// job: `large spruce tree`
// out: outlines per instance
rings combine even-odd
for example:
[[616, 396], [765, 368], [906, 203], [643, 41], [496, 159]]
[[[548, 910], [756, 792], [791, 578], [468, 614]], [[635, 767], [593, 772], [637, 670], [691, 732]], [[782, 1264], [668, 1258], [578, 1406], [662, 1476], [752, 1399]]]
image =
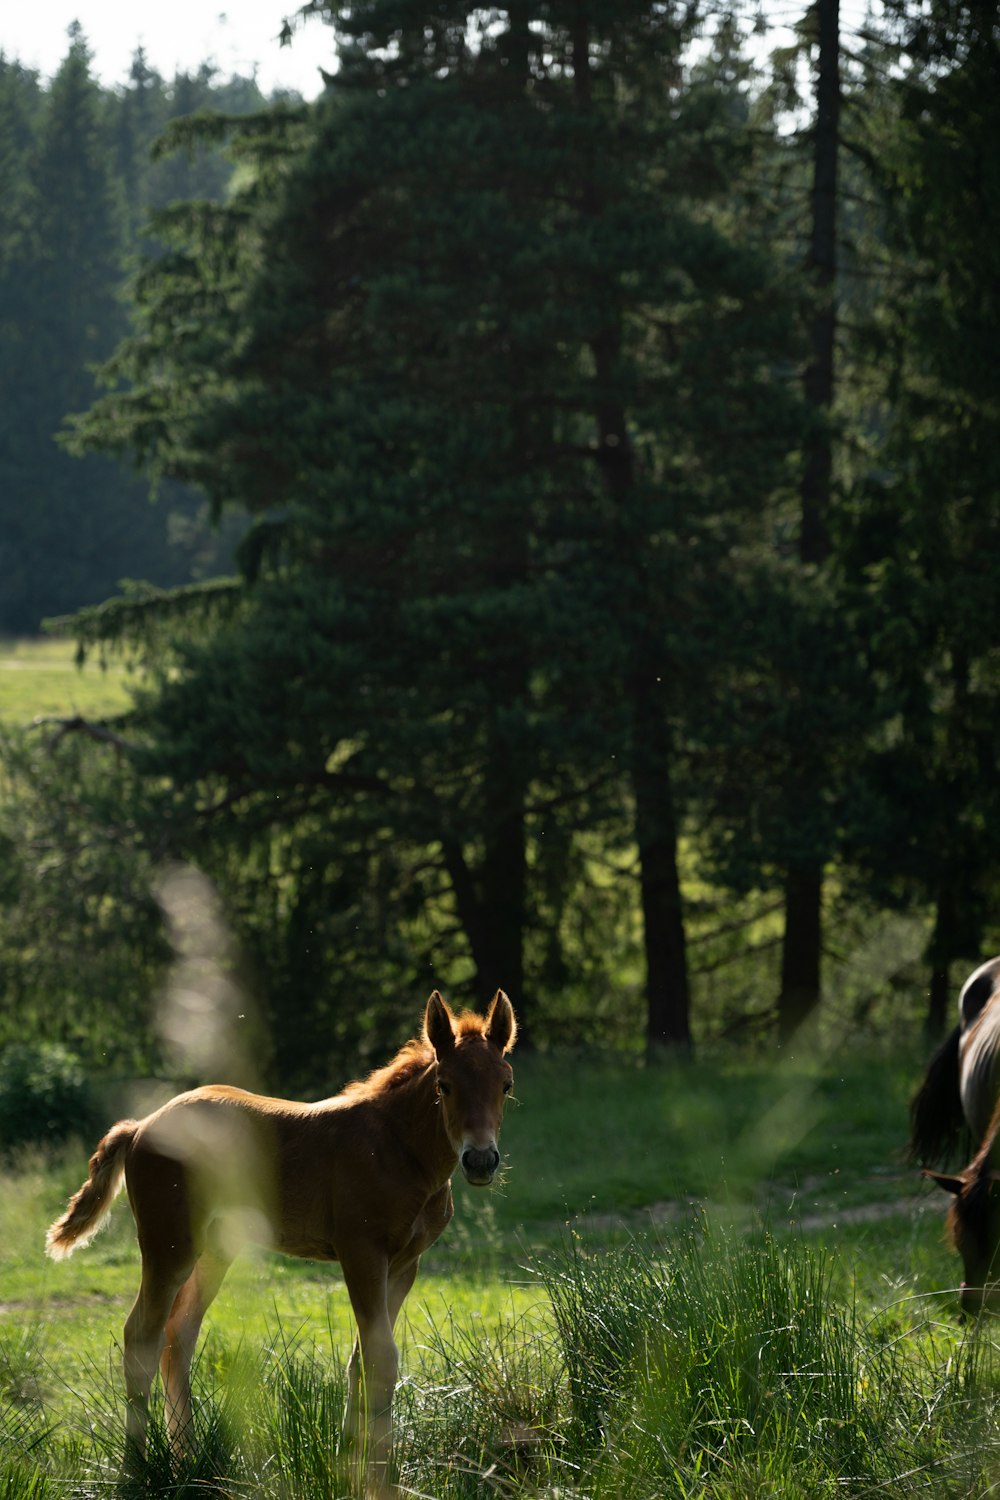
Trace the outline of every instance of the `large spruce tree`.
[[249, 582], [232, 618], [192, 645], [147, 708], [155, 768], [198, 794], [201, 824], [245, 837], [248, 829], [279, 823], [302, 891], [301, 846], [326, 868], [311, 884], [373, 883], [378, 852], [394, 850], [397, 912], [406, 890], [458, 919], [472, 990], [510, 989], [529, 1029], [536, 1019], [522, 964], [547, 810], [598, 786], [614, 787], [638, 850], [650, 1046], [687, 1047], [691, 1033], [677, 847], [685, 809], [679, 787], [692, 715], [709, 668], [699, 642], [727, 585], [728, 558], [782, 473], [794, 401], [774, 367], [788, 350], [789, 311], [771, 260], [722, 211], [739, 158], [737, 97], [690, 80], [680, 63], [693, 15], [632, 2], [609, 11], [513, 6], [479, 33], [478, 12], [376, 4], [331, 13], [343, 45], [336, 90], [316, 110], [255, 121], [238, 136], [257, 177], [226, 210], [175, 212], [177, 250], [139, 283], [144, 329], [115, 365], [133, 388], [98, 405], [80, 429], [84, 442], [142, 453], [160, 473], [199, 483], [219, 510], [238, 502], [258, 519], [244, 554]]

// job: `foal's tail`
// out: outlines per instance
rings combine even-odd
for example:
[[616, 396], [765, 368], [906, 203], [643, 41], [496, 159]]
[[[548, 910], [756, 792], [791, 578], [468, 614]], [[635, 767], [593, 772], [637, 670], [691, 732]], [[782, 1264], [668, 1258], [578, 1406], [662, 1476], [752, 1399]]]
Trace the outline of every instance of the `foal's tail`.
[[77, 1247], [87, 1244], [100, 1228], [123, 1182], [126, 1152], [136, 1133], [139, 1122], [128, 1119], [119, 1122], [111, 1128], [98, 1144], [90, 1160], [88, 1179], [72, 1197], [64, 1214], [49, 1229], [46, 1240], [46, 1252], [54, 1259], [66, 1258]]
[[965, 1125], [960, 1092], [959, 1046], [962, 1027], [956, 1026], [933, 1055], [921, 1084], [910, 1105], [910, 1129], [909, 1152], [911, 1158], [924, 1165], [946, 1164], [959, 1148], [963, 1140]]

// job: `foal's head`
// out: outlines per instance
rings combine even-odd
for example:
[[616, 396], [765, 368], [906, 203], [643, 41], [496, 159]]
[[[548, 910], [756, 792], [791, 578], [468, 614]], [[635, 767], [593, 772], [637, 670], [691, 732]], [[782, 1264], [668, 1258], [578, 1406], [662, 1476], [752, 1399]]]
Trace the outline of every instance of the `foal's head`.
[[505, 1101], [513, 1087], [513, 1072], [506, 1058], [516, 1039], [516, 1023], [511, 1003], [503, 991], [498, 990], [485, 1018], [469, 1013], [456, 1017], [436, 990], [427, 1002], [424, 1035], [435, 1054], [437, 1069], [437, 1088], [444, 1126], [468, 1182], [476, 1187], [491, 1184], [501, 1161], [497, 1144]]

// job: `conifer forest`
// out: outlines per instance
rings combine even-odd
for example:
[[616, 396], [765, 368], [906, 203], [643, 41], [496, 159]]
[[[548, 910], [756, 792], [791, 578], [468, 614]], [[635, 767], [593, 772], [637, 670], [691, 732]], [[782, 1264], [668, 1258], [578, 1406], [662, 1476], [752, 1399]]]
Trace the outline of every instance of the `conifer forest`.
[[479, 1005], [501, 985], [514, 1001], [526, 1050], [563, 1042], [675, 1057], [730, 1039], [777, 1046], [834, 1014], [852, 1029], [946, 1027], [957, 982], [1000, 945], [1000, 885], [990, 835], [1000, 819], [1000, 29], [996, 0], [888, 0], [864, 18], [828, 0], [755, 14], [738, 0], [510, 0], [498, 7], [311, 0], [329, 27], [321, 97], [264, 97], [251, 79], [158, 74], [139, 51], [119, 87], [99, 85], [79, 26], [50, 82], [0, 52], [0, 635], [10, 641], [55, 632], [129, 683], [122, 713], [0, 726], [0, 1041], [57, 1040], [100, 1068], [154, 1070], [168, 1045], [154, 1005], [170, 964], [209, 962], [171, 903], [178, 878], [203, 880], [214, 962], [284, 1091], [321, 1087], [333, 1057], [376, 1060], [406, 1034], [431, 988]]

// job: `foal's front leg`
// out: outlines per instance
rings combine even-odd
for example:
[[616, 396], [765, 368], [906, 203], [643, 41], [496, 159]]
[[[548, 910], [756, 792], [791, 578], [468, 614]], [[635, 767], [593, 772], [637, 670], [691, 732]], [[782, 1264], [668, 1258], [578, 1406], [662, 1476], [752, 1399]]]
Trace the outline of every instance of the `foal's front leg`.
[[[394, 1341], [388, 1300], [389, 1282], [387, 1258], [380, 1253], [359, 1251], [348, 1257], [340, 1258], [359, 1333], [348, 1368], [348, 1397], [344, 1432], [353, 1449], [354, 1468], [359, 1490], [379, 1496], [391, 1496], [396, 1492], [391, 1473], [392, 1451], [392, 1398], [398, 1375], [398, 1352]], [[365, 1485], [366, 1469], [371, 1478], [371, 1486]]]

